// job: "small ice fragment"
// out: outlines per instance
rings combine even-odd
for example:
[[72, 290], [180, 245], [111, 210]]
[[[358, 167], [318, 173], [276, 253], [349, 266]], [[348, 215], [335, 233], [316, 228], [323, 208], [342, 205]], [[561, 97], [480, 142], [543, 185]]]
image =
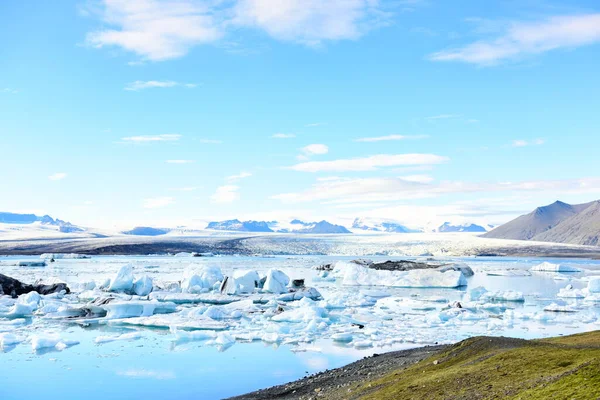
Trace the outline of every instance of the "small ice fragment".
[[347, 343], [352, 341], [353, 339], [353, 334], [351, 333], [338, 333], [331, 336], [331, 339], [336, 342], [340, 342]]
[[577, 312], [577, 310], [569, 306], [564, 306], [554, 303], [551, 304], [544, 308], [544, 311], [553, 312], [564, 312], [568, 313]]
[[14, 334], [8, 333], [0, 333], [0, 348], [4, 348], [9, 346], [13, 346], [19, 343], [21, 343], [20, 342]]
[[591, 277], [588, 283], [588, 289], [589, 293], [600, 293], [600, 277]]

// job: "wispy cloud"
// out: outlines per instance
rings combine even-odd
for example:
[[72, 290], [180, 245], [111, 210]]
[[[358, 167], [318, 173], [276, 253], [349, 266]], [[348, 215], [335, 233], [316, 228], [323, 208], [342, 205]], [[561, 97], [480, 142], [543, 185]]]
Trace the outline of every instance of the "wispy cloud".
[[432, 165], [446, 162], [449, 158], [432, 154], [401, 154], [393, 155], [382, 154], [361, 158], [343, 159], [328, 161], [315, 161], [300, 163], [289, 168], [297, 171], [310, 172], [339, 171], [337, 172], [350, 171], [372, 171], [380, 168], [410, 165]]
[[266, 0], [206, 1], [184, 0], [135, 0], [100, 0], [99, 6], [85, 10], [87, 14], [97, 17], [103, 22], [103, 28], [87, 33], [86, 40], [87, 45], [98, 48], [118, 47], [138, 55], [144, 60], [161, 61], [185, 56], [194, 46], [217, 42], [225, 36], [228, 31], [244, 27], [254, 28], [263, 31], [277, 40], [294, 42], [315, 47], [327, 41], [356, 39], [373, 29], [386, 24], [390, 15], [381, 10], [377, 0], [282, 0], [275, 2]]
[[277, 133], [273, 135], [272, 134], [271, 138], [280, 139], [284, 139], [295, 138], [296, 136], [295, 134], [287, 133]]
[[225, 179], [230, 182], [235, 181], [249, 177], [253, 176], [252, 175], [251, 173], [247, 172], [242, 172], [239, 174], [230, 176]]
[[379, 8], [378, 1], [368, 0], [280, 0], [276, 2], [261, 0], [238, 0], [233, 9], [235, 16], [232, 22], [237, 25], [253, 27], [263, 30], [273, 38], [284, 41], [290, 41], [312, 46], [320, 45], [324, 41], [334, 41], [359, 38], [370, 30], [384, 23], [388, 15]]
[[327, 146], [323, 144], [311, 144], [302, 148], [301, 151], [304, 154], [308, 156], [317, 155], [322, 155], [327, 154], [329, 150], [328, 146]]
[[480, 40], [462, 47], [443, 51], [432, 54], [429, 58], [434, 61], [456, 61], [470, 63], [485, 66], [495, 65], [503, 61], [518, 59], [525, 56], [538, 54], [558, 49], [567, 49], [600, 43], [600, 13], [589, 14], [554, 16], [541, 21], [533, 22], [512, 22], [500, 37], [488, 40]]
[[211, 197], [211, 202], [218, 204], [222, 204], [231, 203], [235, 201], [239, 200], [240, 196], [239, 191], [239, 186], [233, 185], [225, 185], [217, 188], [215, 192]]
[[174, 191], [187, 192], [191, 192], [196, 190], [200, 188], [198, 187], [181, 187], [177, 188], [172, 188], [168, 190]]
[[173, 197], [156, 197], [154, 198], [150, 198], [144, 199], [143, 203], [143, 207], [147, 209], [163, 208], [172, 204], [176, 201]]
[[166, 163], [173, 164], [189, 164], [197, 162], [194, 160], [179, 159], [175, 159], [173, 160], [167, 160]]
[[391, 141], [407, 140], [418, 139], [423, 139], [429, 137], [426, 135], [399, 135], [393, 134], [391, 135], [375, 137], [368, 137], [360, 138], [353, 140], [356, 142], [370, 142]]
[[140, 143], [157, 142], [168, 142], [177, 141], [183, 136], [178, 134], [162, 134], [160, 135], [145, 135], [125, 137], [121, 139], [123, 142]]
[[512, 147], [518, 147], [537, 146], [542, 145], [546, 142], [545, 141], [544, 139], [539, 138], [534, 140], [529, 141], [525, 140], [514, 140], [512, 143]]
[[2, 88], [4, 89], [0, 89], [0, 92], [4, 93], [15, 94], [19, 93], [20, 92], [16, 89], [10, 88]]
[[161, 61], [180, 57], [188, 53], [191, 48], [197, 45], [214, 42], [223, 36], [224, 32], [219, 20], [209, 6], [210, 2], [197, 2], [189, 0], [174, 1], [142, 0], [131, 1], [127, 0], [102, 0], [98, 16], [107, 27], [96, 31], [91, 32], [87, 35], [86, 42], [91, 46], [99, 48], [110, 46], [116, 46], [135, 53], [144, 59], [154, 61]]
[[48, 177], [49, 180], [56, 181], [65, 179], [67, 177], [67, 173], [61, 172], [57, 172], [59, 173], [55, 173], [49, 176]]
[[188, 83], [182, 83], [174, 81], [158, 81], [154, 80], [146, 81], [137, 80], [126, 85], [124, 90], [131, 91], [138, 91], [146, 89], [157, 88], [167, 88], [176, 87], [195, 88], [198, 84]]

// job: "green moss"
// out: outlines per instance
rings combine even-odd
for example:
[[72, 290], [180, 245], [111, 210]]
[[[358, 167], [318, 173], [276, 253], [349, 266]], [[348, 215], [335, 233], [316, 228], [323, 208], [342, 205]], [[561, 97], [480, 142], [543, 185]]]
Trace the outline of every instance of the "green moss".
[[566, 398], [589, 399], [600, 399], [600, 331], [546, 340], [526, 341], [513, 339], [480, 337], [461, 342], [443, 353], [432, 357], [403, 370], [396, 371], [381, 378], [353, 388], [352, 397], [368, 399], [501, 399], [509, 398], [520, 399], [562, 399]]

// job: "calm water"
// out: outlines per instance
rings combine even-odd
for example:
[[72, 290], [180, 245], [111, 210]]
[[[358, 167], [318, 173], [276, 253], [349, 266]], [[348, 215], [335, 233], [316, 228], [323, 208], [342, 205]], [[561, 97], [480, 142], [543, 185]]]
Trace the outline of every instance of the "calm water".
[[[368, 318], [373, 329], [374, 347], [359, 349], [349, 345], [337, 345], [328, 339], [319, 339], [304, 346], [267, 344], [263, 342], [238, 343], [226, 348], [208, 345], [203, 342], [176, 342], [168, 329], [156, 329], [102, 325], [87, 327], [35, 317], [27, 319], [24, 326], [11, 326], [9, 320], [0, 318], [0, 331], [10, 331], [24, 340], [20, 345], [4, 348], [0, 355], [0, 400], [29, 398], [32, 391], [45, 398], [128, 399], [134, 398], [155, 399], [217, 399], [287, 382], [321, 370], [338, 367], [373, 353], [428, 344], [436, 341], [447, 342], [478, 334], [506, 335], [529, 338], [599, 329], [600, 306], [577, 300], [556, 298], [558, 290], [570, 283], [577, 288], [586, 288], [588, 276], [600, 274], [600, 262], [585, 260], [553, 260], [498, 258], [456, 259], [465, 262], [475, 270], [475, 276], [469, 279], [468, 287], [459, 289], [420, 289], [376, 288], [400, 299], [417, 299], [439, 295], [450, 301], [461, 300], [467, 291], [480, 285], [491, 291], [517, 290], [524, 293], [525, 303], [502, 304], [518, 313], [544, 315], [543, 308], [554, 301], [577, 306], [577, 312], [560, 315], [552, 313], [550, 321], [537, 317], [497, 325], [498, 318], [481, 318], [441, 324], [436, 320], [439, 310], [392, 313], [383, 317], [382, 309], [374, 307], [349, 307], [339, 312]], [[219, 265], [225, 274], [237, 268], [255, 269], [262, 273], [270, 268], [281, 269], [292, 277], [306, 277], [308, 285], [317, 287], [325, 299], [343, 297], [362, 289], [342, 287], [339, 282], [312, 282], [317, 273], [311, 268], [322, 263], [351, 258], [339, 257], [284, 257], [270, 258], [248, 257], [185, 258], [165, 257], [95, 257], [89, 260], [60, 260], [44, 268], [21, 268], [10, 264], [28, 257], [2, 257], [0, 261], [0, 272], [30, 282], [40, 278], [56, 277], [70, 283], [92, 279], [99, 281], [114, 274], [123, 263], [132, 263], [136, 270], [150, 275], [157, 281], [178, 280], [189, 265]], [[582, 267], [586, 272], [573, 274], [532, 274], [528, 276], [490, 276], [486, 271], [528, 270], [542, 260]], [[58, 332], [81, 343], [61, 351], [34, 352], [28, 339], [31, 335], [48, 332]], [[96, 344], [95, 337], [140, 330], [142, 338], [138, 340]], [[390, 344], [393, 331], [404, 339]]]

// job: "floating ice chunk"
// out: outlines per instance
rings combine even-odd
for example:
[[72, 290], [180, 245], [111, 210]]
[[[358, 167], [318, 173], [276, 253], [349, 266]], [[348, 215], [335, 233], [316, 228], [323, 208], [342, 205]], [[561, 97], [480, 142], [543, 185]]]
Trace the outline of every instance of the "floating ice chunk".
[[222, 330], [226, 329], [230, 326], [223, 322], [214, 320], [202, 315], [191, 318], [188, 315], [180, 313], [174, 313], [176, 314], [155, 315], [148, 317], [137, 317], [110, 321], [113, 324], [118, 324], [164, 328], [192, 330]]
[[233, 276], [237, 285], [238, 289], [238, 293], [252, 293], [259, 285], [260, 281], [260, 277], [256, 271], [244, 271], [236, 270]]
[[10, 308], [8, 314], [7, 312], [6, 317], [11, 318], [16, 318], [28, 316], [32, 315], [33, 311], [34, 311], [34, 307], [30, 305], [17, 302]]
[[262, 334], [261, 340], [265, 342], [266, 343], [277, 343], [281, 341], [282, 340], [280, 336], [276, 333], [272, 332], [274, 333], [267, 333], [263, 335]]
[[544, 308], [544, 311], [553, 312], [563, 312], [570, 313], [577, 312], [577, 310], [572, 307], [565, 305], [561, 305], [554, 303], [552, 303]]
[[481, 295], [480, 300], [491, 301], [500, 301], [519, 302], [523, 302], [525, 301], [523, 293], [517, 291], [507, 290], [509, 291], [504, 291], [486, 292]]
[[290, 309], [272, 317], [272, 320], [278, 322], [309, 322], [315, 320], [319, 320], [327, 316], [327, 312], [325, 308], [315, 306], [315, 305], [306, 304], [296, 308]]
[[568, 298], [582, 298], [586, 297], [584, 290], [576, 289], [571, 285], [570, 284], [565, 287], [566, 288], [560, 288], [559, 293], [558, 292], [557, 297]]
[[600, 277], [591, 277], [588, 283], [588, 289], [589, 293], [600, 293]]
[[306, 288], [292, 292], [282, 294], [276, 299], [280, 301], [285, 301], [287, 302], [300, 300], [304, 298], [308, 298], [312, 300], [318, 300], [322, 299], [322, 295], [317, 289], [313, 288]]
[[187, 270], [184, 275], [184, 278], [181, 284], [182, 293], [202, 293], [212, 289], [217, 282], [221, 282], [224, 278], [220, 268], [216, 266], [203, 266], [199, 271], [195, 272], [191, 270]]
[[238, 319], [243, 316], [242, 312], [238, 310], [233, 310], [229, 309], [225, 306], [211, 306], [202, 314], [208, 317], [215, 320], [232, 319]]
[[153, 283], [152, 278], [147, 275], [145, 275], [135, 281], [133, 285], [133, 291], [136, 295], [143, 296], [147, 296], [152, 292], [153, 288]]
[[239, 286], [235, 278], [227, 276], [225, 276], [223, 281], [221, 283], [219, 288], [219, 292], [222, 294], [230, 295], [234, 295], [238, 293], [239, 290]]
[[499, 269], [501, 270], [489, 270], [485, 272], [486, 275], [491, 276], [515, 277], [527, 276], [531, 276], [531, 273], [527, 271], [515, 269], [509, 270], [503, 269]]
[[352, 263], [345, 263], [347, 264], [344, 268], [343, 285], [387, 286], [392, 287], [418, 287], [422, 288], [429, 287], [433, 288], [438, 287], [446, 287], [451, 288], [463, 286], [467, 284], [466, 280], [462, 272], [453, 270], [445, 272], [434, 270], [389, 271], [385, 270], [375, 270]]
[[183, 331], [173, 327], [172, 326], [171, 331], [175, 336], [175, 341], [201, 341], [205, 340], [214, 339], [217, 337], [217, 332], [208, 330], [204, 331]]
[[38, 335], [34, 335], [31, 340], [31, 344], [34, 351], [50, 348], [55, 348], [58, 350], [64, 350], [65, 348], [73, 346], [79, 344], [78, 341], [63, 339], [59, 335], [55, 334], [42, 334]]
[[458, 271], [462, 272], [465, 277], [469, 277], [474, 275], [474, 273], [471, 267], [464, 263], [452, 263], [454, 264], [443, 265], [436, 269], [441, 272], [454, 271]]
[[17, 263], [18, 268], [19, 267], [44, 267], [47, 265], [45, 261], [21, 261]]
[[283, 293], [288, 292], [287, 285], [289, 284], [290, 280], [286, 274], [279, 270], [273, 269], [268, 271], [266, 280], [263, 289], [264, 291], [272, 293]]
[[566, 265], [549, 263], [550, 262], [544, 262], [531, 268], [531, 271], [546, 272], [581, 272], [582, 270], [576, 267]]
[[87, 259], [91, 258], [90, 256], [81, 254], [71, 253], [67, 254], [57, 253], [45, 253], [40, 255], [40, 259]]
[[132, 290], [133, 284], [133, 267], [130, 265], [126, 265], [122, 267], [112, 279], [108, 288], [109, 291], [114, 292], [128, 292]]
[[373, 347], [373, 342], [370, 340], [361, 340], [359, 341], [355, 341], [353, 342], [353, 346], [358, 349], [363, 348]]
[[116, 341], [120, 341], [135, 340], [140, 339], [143, 335], [139, 332], [130, 332], [132, 333], [127, 333], [119, 335], [107, 336], [99, 336], [95, 339], [95, 343], [99, 344], [112, 342]]
[[102, 305], [102, 308], [107, 309], [107, 318], [111, 319], [150, 316], [154, 314], [159, 314], [173, 312], [176, 310], [176, 305], [172, 303], [153, 301], [136, 301], [133, 300], [129, 301], [115, 301]]
[[353, 334], [351, 333], [336, 333], [338, 334], [333, 334], [331, 337], [332, 340], [336, 342], [348, 343], [352, 341], [353, 339]]
[[0, 333], [0, 348], [3, 348], [16, 345], [20, 343], [21, 342], [14, 334], [8, 333]]
[[185, 257], [191, 257], [193, 256], [192, 253], [186, 252], [180, 252], [175, 254], [174, 253], [174, 257], [180, 258]]
[[19, 303], [24, 304], [29, 306], [33, 309], [37, 308], [41, 300], [41, 298], [40, 294], [34, 291], [27, 293], [20, 296], [19, 295], [18, 301]]
[[228, 333], [226, 332], [219, 332], [217, 335], [216, 339], [214, 341], [215, 344], [222, 346], [229, 346], [235, 343], [235, 338]]

